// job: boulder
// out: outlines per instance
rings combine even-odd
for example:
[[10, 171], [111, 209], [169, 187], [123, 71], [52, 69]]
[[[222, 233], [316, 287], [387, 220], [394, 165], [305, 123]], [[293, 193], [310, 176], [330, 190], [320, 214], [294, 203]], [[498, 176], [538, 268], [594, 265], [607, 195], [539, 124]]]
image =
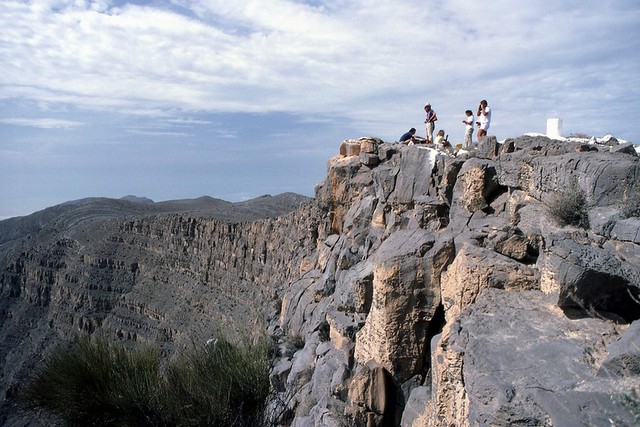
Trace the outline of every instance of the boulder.
[[495, 136], [488, 135], [479, 139], [478, 143], [478, 147], [476, 151], [476, 157], [484, 159], [493, 159], [498, 154], [499, 150], [499, 144]]
[[360, 162], [364, 165], [369, 167], [373, 167], [379, 164], [380, 162], [380, 158], [379, 160], [378, 154], [361, 152], [359, 156]]
[[462, 166], [455, 182], [453, 193], [456, 196], [452, 202], [451, 212], [451, 216], [469, 217], [473, 213], [488, 207], [494, 195], [500, 191], [500, 186], [497, 179], [495, 164], [491, 161], [478, 158], [474, 158], [465, 162]]
[[378, 145], [380, 144], [380, 140], [374, 138], [365, 137], [359, 138], [358, 142], [360, 143], [360, 153], [377, 154], [378, 152]]
[[[577, 320], [568, 319], [553, 303], [554, 297], [535, 290], [510, 292], [497, 289], [483, 289], [477, 297], [443, 333], [438, 342], [433, 364], [434, 396], [433, 414], [423, 414], [423, 426], [453, 425], [547, 425], [547, 419], [555, 420], [553, 425], [601, 425], [606, 416], [615, 414], [628, 423], [631, 419], [620, 405], [608, 403], [604, 408], [611, 410], [610, 414], [596, 412], [594, 402], [599, 402], [604, 395], [609, 396], [617, 392], [619, 385], [616, 380], [604, 381], [595, 379], [593, 372], [605, 356], [603, 345], [616, 339], [621, 327], [612, 323], [589, 318]], [[557, 402], [571, 401], [571, 420], [577, 420], [577, 424], [566, 424], [562, 416], [568, 410], [561, 405], [551, 406], [554, 396]], [[585, 347], [590, 349], [589, 357], [585, 357]]]
[[446, 318], [453, 321], [459, 313], [475, 301], [482, 289], [489, 288], [516, 290], [539, 289], [539, 274], [535, 269], [488, 249], [475, 246], [469, 243], [464, 243], [449, 267], [443, 274], [441, 284], [443, 305], [445, 309]]
[[345, 157], [353, 156], [357, 156], [360, 154], [361, 146], [359, 142], [351, 140], [346, 140], [341, 143], [339, 150], [340, 156]]
[[610, 147], [610, 152], [615, 153], [619, 153], [628, 154], [633, 156], [637, 156], [638, 155], [633, 144], [631, 143], [623, 143], [625, 144], [614, 145]]
[[544, 268], [552, 270], [555, 281], [560, 289], [558, 305], [570, 315], [577, 316], [581, 315], [613, 317], [628, 322], [640, 319], [640, 290], [640, 272], [637, 267], [622, 260], [610, 251], [588, 244], [583, 244], [565, 235], [554, 235], [547, 242], [546, 255], [548, 262]]

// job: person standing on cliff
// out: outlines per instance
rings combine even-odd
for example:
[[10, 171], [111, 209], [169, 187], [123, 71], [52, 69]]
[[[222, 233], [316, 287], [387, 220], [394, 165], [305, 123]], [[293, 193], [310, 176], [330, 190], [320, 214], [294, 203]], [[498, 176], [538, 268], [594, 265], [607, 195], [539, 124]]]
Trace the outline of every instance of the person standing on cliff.
[[466, 117], [462, 121], [463, 124], [465, 124], [465, 130], [464, 143], [463, 147], [466, 149], [472, 148], [473, 144], [473, 136], [474, 118], [472, 110], [466, 110], [465, 113]]
[[477, 114], [478, 120], [477, 124], [479, 127], [477, 135], [478, 137], [478, 143], [480, 138], [487, 135], [487, 130], [489, 129], [491, 120], [491, 111], [486, 100], [482, 100], [478, 108]]
[[424, 108], [426, 115], [425, 123], [426, 125], [426, 143], [430, 143], [433, 142], [433, 132], [435, 128], [435, 121], [437, 121], [437, 116], [434, 110], [432, 110], [430, 103], [426, 103]]

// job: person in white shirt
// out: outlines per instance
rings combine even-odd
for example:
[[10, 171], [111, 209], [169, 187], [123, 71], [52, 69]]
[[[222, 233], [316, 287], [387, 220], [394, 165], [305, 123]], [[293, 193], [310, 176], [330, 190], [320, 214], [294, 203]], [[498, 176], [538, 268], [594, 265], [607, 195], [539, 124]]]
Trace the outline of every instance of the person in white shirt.
[[466, 117], [462, 121], [465, 125], [465, 132], [463, 148], [467, 149], [472, 148], [473, 142], [474, 117], [472, 110], [465, 110]]
[[482, 137], [487, 135], [487, 130], [489, 129], [491, 120], [491, 111], [486, 100], [482, 100], [478, 108], [477, 115], [479, 121], [476, 122], [479, 127], [477, 135], [478, 136], [478, 140]]

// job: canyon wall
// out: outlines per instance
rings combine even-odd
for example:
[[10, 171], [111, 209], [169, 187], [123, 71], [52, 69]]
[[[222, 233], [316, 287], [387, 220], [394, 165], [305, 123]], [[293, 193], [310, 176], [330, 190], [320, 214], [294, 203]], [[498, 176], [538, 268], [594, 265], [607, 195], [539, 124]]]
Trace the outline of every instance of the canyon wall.
[[[299, 273], [304, 257], [313, 250], [316, 241], [317, 223], [314, 205], [297, 195], [292, 203], [281, 201], [281, 215], [274, 218], [237, 222], [212, 218], [203, 214], [148, 214], [158, 208], [127, 205], [123, 210], [121, 201], [90, 201], [78, 208], [74, 207], [23, 237], [3, 243], [0, 248], [0, 358], [3, 362], [0, 383], [3, 404], [0, 414], [6, 416], [16, 411], [12, 399], [23, 378], [31, 372], [56, 345], [67, 342], [82, 333], [101, 334], [130, 346], [146, 343], [158, 345], [169, 355], [181, 348], [202, 345], [220, 333], [230, 336], [265, 327], [265, 312], [279, 305], [279, 294]], [[260, 201], [257, 216], [274, 213]], [[251, 216], [244, 212], [230, 212], [226, 217], [235, 218]], [[219, 214], [219, 205], [213, 208]]]

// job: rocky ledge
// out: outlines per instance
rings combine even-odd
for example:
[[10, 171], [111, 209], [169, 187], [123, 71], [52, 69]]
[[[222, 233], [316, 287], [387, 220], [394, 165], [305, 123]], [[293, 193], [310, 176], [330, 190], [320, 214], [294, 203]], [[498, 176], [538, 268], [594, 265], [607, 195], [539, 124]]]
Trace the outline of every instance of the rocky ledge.
[[[531, 426], [638, 425], [637, 399], [628, 404], [640, 381], [640, 220], [630, 208], [639, 204], [640, 161], [632, 149], [524, 136], [500, 143], [492, 136], [481, 139], [478, 150], [455, 157], [425, 147], [386, 143], [372, 138], [344, 141], [337, 156], [328, 161], [328, 177], [316, 188], [316, 200], [321, 216], [317, 247], [301, 277], [285, 290], [280, 315], [270, 324], [271, 334], [303, 338], [304, 346], [279, 360], [272, 377], [289, 409], [293, 426], [395, 426], [527, 425]], [[585, 219], [581, 227], [559, 225], [548, 207], [570, 191], [583, 194]]]

